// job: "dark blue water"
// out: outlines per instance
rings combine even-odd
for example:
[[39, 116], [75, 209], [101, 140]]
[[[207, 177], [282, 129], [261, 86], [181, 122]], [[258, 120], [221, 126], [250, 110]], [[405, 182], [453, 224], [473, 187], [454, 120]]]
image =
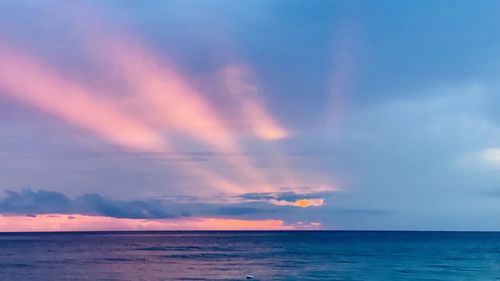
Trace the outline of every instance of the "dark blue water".
[[253, 274], [257, 280], [500, 280], [500, 233], [446, 232], [149, 232], [109, 233], [0, 234], [0, 280], [244, 280], [247, 274]]

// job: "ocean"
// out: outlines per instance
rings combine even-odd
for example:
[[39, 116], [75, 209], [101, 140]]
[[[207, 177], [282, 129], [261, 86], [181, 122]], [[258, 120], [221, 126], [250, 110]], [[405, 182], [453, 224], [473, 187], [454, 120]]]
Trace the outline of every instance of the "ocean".
[[293, 231], [221, 232], [192, 231], [188, 232], [92, 232], [70, 233], [0, 233], [0, 280], [200, 280], [245, 280], [247, 275], [251, 275], [257, 280], [452, 280], [500, 280], [500, 233], [488, 232], [394, 232], [360, 231]]

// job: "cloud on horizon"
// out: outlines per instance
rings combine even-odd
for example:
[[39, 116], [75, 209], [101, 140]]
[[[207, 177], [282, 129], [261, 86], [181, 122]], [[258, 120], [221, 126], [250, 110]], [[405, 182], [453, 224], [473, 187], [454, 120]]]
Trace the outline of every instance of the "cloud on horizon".
[[[227, 203], [207, 203], [207, 199], [201, 198], [190, 198], [190, 201], [181, 202], [175, 198], [165, 199], [117, 200], [105, 197], [95, 193], [91, 194], [85, 194], [78, 196], [73, 199], [59, 192], [49, 191], [40, 189], [35, 191], [27, 189], [20, 191], [6, 191], [4, 196], [0, 198], [0, 214], [22, 214], [26, 215], [47, 214], [77, 214], [103, 216], [117, 218], [140, 219], [168, 219], [184, 217], [194, 217], [206, 214], [223, 217], [235, 217], [243, 215], [261, 215], [270, 214], [279, 215], [280, 209], [292, 207], [302, 207], [309, 202], [317, 207], [322, 206], [324, 199], [319, 197], [326, 194], [296, 194], [292, 192], [276, 193], [260, 193], [244, 194], [238, 197], [236, 202], [232, 196]], [[314, 203], [321, 199], [321, 204]]]
[[171, 218], [189, 216], [189, 213], [170, 213], [165, 210], [169, 208], [164, 203], [158, 200], [145, 200], [123, 201], [115, 200], [104, 197], [98, 194], [85, 194], [72, 199], [61, 193], [57, 192], [42, 190], [34, 191], [25, 189], [19, 192], [11, 191], [7, 191], [5, 197], [0, 198], [0, 213], [23, 214], [48, 214], [52, 213], [73, 214], [96, 215], [118, 218], [129, 218], [136, 219], [140, 218], [149, 219], [156, 219]]

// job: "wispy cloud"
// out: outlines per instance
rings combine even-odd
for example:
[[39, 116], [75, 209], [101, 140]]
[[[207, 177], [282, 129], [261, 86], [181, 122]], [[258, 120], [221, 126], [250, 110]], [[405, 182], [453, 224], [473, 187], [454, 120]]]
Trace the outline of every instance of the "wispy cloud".
[[360, 69], [358, 57], [362, 47], [362, 31], [359, 23], [352, 19], [350, 20], [343, 20], [336, 28], [332, 38], [331, 61], [331, 76], [329, 80], [329, 91], [330, 91], [327, 110], [326, 131], [332, 136], [338, 137], [341, 129], [347, 106], [348, 108], [349, 97], [355, 89]]
[[[156, 155], [170, 168], [177, 169], [191, 186], [204, 195], [222, 192], [226, 194], [238, 194], [250, 192], [279, 192], [283, 186], [298, 186], [302, 184], [295, 179], [297, 173], [291, 169], [287, 159], [280, 157], [269, 170], [282, 176], [271, 176], [269, 171], [258, 166], [254, 157], [247, 153], [246, 140], [250, 139], [275, 151], [282, 151], [278, 141], [292, 134], [270, 111], [265, 96], [260, 92], [257, 74], [249, 64], [235, 64], [224, 67], [223, 84], [217, 91], [226, 102], [219, 104], [210, 99], [203, 86], [195, 83], [197, 77], [193, 77], [169, 60], [168, 54], [161, 54], [139, 36], [125, 32], [112, 33], [104, 21], [94, 16], [85, 19], [84, 27], [68, 26], [68, 30], [75, 32], [74, 40], [81, 43], [77, 51], [82, 60], [89, 59], [95, 68], [83, 79], [76, 79], [69, 68], [59, 67], [57, 63], [18, 46], [5, 44], [0, 46], [0, 63], [4, 66], [0, 71], [0, 93], [18, 102], [48, 113], [63, 121], [109, 142], [134, 152]], [[193, 147], [213, 151], [218, 157], [209, 163], [200, 160], [199, 156], [182, 152]], [[237, 107], [244, 128], [236, 128], [230, 124], [231, 117], [221, 108], [226, 106]], [[309, 201], [291, 202], [298, 206], [311, 206], [322, 205], [323, 201]], [[113, 73], [113, 81], [104, 82], [99, 77], [104, 73]], [[284, 201], [275, 204], [289, 204]], [[176, 155], [172, 159], [167, 155]]]
[[224, 72], [225, 76], [225, 81], [228, 92], [236, 102], [241, 111], [242, 116], [246, 123], [245, 125], [249, 127], [255, 136], [265, 140], [275, 140], [287, 137], [289, 133], [274, 119], [268, 111], [261, 96], [259, 95], [257, 83], [251, 80], [255, 80], [248, 66], [240, 64], [238, 65], [231, 65], [226, 68]]
[[489, 148], [481, 151], [479, 156], [483, 162], [485, 164], [489, 167], [491, 168], [500, 169], [500, 148]]
[[88, 87], [69, 79], [46, 63], [27, 53], [18, 51], [13, 48], [0, 45], [0, 61], [2, 65], [0, 72], [0, 85], [1, 93], [21, 102], [47, 112], [64, 120], [69, 123], [98, 135], [107, 140], [131, 149], [153, 151], [161, 151], [166, 149], [167, 145], [158, 133], [153, 129], [117, 108], [114, 102], [105, 98], [105, 94], [98, 89]]
[[[110, 93], [87, 86], [70, 79], [43, 61], [28, 53], [15, 50], [11, 47], [2, 47], [0, 49], [0, 61], [4, 67], [0, 71], [0, 85], [1, 93], [15, 100], [51, 114], [77, 127], [88, 131], [110, 142], [135, 151], [159, 153], [163, 154], [173, 149], [162, 131], [147, 123], [143, 119], [119, 106], [116, 101], [109, 98]], [[212, 188], [221, 189], [227, 192], [238, 192], [243, 190], [243, 186], [196, 163], [186, 161], [176, 163], [177, 167], [201, 179]], [[182, 106], [176, 103], [176, 107]], [[187, 159], [191, 157], [183, 156]]]
[[[115, 70], [121, 78], [128, 91], [124, 104], [129, 110], [159, 130], [165, 132], [165, 137], [189, 137], [201, 143], [226, 154], [223, 160], [228, 170], [234, 170], [240, 177], [240, 181], [231, 183], [230, 179], [226, 177], [221, 177], [215, 180], [219, 186], [224, 186], [227, 192], [243, 191], [245, 184], [252, 182], [252, 190], [271, 191], [277, 189], [260, 170], [256, 169], [250, 158], [244, 157], [244, 149], [239, 142], [238, 133], [228, 123], [226, 117], [221, 114], [222, 110], [209, 100], [203, 90], [194, 86], [193, 79], [184, 74], [163, 56], [157, 54], [145, 45], [124, 35], [115, 36], [101, 32], [94, 32], [93, 40], [88, 44], [95, 54], [101, 58], [105, 69]], [[215, 177], [215, 175], [208, 176], [210, 168], [195, 163], [190, 165], [184, 164], [187, 171], [197, 173], [207, 177]], [[262, 108], [258, 106], [260, 117], [270, 119], [269, 114], [264, 112]], [[232, 157], [238, 153], [240, 157]], [[96, 35], [100, 40], [95, 40]]]

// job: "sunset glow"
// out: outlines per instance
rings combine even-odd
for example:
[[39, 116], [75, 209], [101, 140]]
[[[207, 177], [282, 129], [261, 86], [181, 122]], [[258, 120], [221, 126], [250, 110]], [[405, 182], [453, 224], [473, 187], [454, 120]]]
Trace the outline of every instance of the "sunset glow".
[[206, 218], [208, 217], [165, 220], [123, 219], [100, 216], [91, 216], [74, 214], [72, 215], [50, 214], [32, 216], [0, 215], [0, 232], [33, 232], [62, 231], [94, 231], [103, 230], [107, 231], [156, 230], [183, 230], [187, 229], [194, 230], [283, 230], [306, 229], [314, 228], [318, 229], [321, 225], [317, 223], [305, 224], [306, 223], [294, 224], [287, 224], [281, 220], [244, 220], [240, 219]]
[[496, 36], [488, 30], [496, 24], [496, 3], [482, 6], [413, 3], [406, 5], [334, 1], [223, 1], [70, 1], [28, 1], [0, 1], [0, 216], [18, 216], [20, 221], [41, 228], [38, 222], [44, 220], [55, 230], [58, 218], [70, 229], [73, 224], [84, 229], [124, 228], [129, 229], [236, 228], [295, 228], [300, 221], [312, 227], [311, 221], [326, 229], [423, 229], [476, 227], [493, 229], [500, 162], [500, 133], [496, 72]]

